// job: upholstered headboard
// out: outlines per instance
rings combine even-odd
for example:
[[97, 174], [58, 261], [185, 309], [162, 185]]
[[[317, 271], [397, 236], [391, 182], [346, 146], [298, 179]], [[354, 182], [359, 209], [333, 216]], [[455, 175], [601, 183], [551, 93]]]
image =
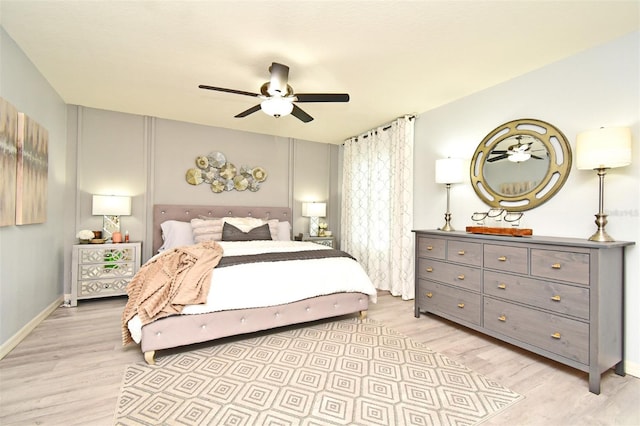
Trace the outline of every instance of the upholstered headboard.
[[162, 236], [161, 225], [165, 220], [175, 220], [189, 222], [191, 219], [203, 216], [214, 218], [229, 217], [252, 217], [264, 219], [277, 219], [281, 221], [289, 221], [292, 225], [292, 211], [290, 207], [262, 207], [232, 206], [210, 206], [188, 205], [175, 205], [161, 204], [159, 205], [154, 205], [153, 214], [153, 254], [157, 253], [158, 248], [163, 244]]

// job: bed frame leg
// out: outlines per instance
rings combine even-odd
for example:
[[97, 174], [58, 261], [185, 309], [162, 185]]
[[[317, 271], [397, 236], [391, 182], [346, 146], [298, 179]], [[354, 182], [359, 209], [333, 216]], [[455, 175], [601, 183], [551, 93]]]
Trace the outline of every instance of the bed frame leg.
[[359, 312], [359, 320], [363, 321], [364, 320], [367, 318], [368, 311], [366, 310]]
[[144, 358], [148, 365], [154, 365], [155, 363], [155, 351], [146, 351], [148, 352], [144, 352]]

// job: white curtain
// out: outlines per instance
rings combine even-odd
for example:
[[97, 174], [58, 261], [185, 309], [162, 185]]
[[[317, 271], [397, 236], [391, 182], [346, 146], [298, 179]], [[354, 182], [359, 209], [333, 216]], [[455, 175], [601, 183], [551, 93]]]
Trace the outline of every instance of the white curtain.
[[344, 160], [342, 202], [341, 248], [355, 257], [363, 266], [376, 287], [406, 300], [414, 298], [414, 237], [412, 233], [413, 217], [413, 162], [414, 128], [413, 118], [406, 116], [396, 120], [389, 125], [377, 128], [357, 137], [345, 141], [343, 155]]

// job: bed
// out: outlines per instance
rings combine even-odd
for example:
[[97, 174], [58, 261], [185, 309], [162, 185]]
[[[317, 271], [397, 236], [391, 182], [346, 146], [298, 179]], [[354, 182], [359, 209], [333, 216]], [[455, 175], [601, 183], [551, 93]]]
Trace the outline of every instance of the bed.
[[[219, 265], [213, 270], [207, 304], [201, 305], [187, 305], [181, 314], [171, 315], [143, 325], [137, 316], [126, 322], [129, 333], [140, 346], [147, 364], [154, 364], [156, 351], [284, 326], [358, 313], [361, 319], [365, 318], [369, 303], [376, 302], [376, 290], [358, 262], [337, 250], [308, 242], [291, 241], [291, 209], [284, 207], [231, 207], [168, 205], [154, 205], [153, 218], [153, 252], [185, 247], [201, 241], [189, 241], [185, 229], [195, 230], [196, 223], [216, 223], [206, 219], [223, 218], [242, 218], [248, 221], [252, 218], [267, 223], [274, 241], [251, 241], [241, 242], [215, 241], [225, 250]], [[269, 262], [263, 261], [246, 265], [234, 265], [222, 267], [222, 263], [240, 255], [279, 256], [271, 251], [281, 253], [304, 252], [306, 256], [315, 255], [312, 259]], [[180, 227], [182, 234], [170, 234], [175, 227]], [[325, 259], [324, 254], [333, 255]], [[233, 287], [223, 285], [233, 283]]]

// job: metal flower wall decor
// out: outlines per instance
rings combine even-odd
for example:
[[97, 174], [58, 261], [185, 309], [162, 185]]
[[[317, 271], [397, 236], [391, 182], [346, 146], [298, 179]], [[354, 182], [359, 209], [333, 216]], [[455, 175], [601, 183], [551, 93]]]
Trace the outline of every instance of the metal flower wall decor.
[[212, 152], [205, 156], [198, 156], [195, 161], [197, 167], [188, 169], [186, 173], [186, 181], [192, 185], [198, 185], [204, 183], [209, 184], [211, 189], [214, 193], [219, 193], [234, 190], [241, 191], [248, 190], [254, 192], [259, 190], [262, 182], [266, 181], [267, 173], [263, 168], [259, 167], [251, 168], [247, 166], [241, 166], [239, 170], [234, 164], [228, 162], [224, 154], [220, 152]]

